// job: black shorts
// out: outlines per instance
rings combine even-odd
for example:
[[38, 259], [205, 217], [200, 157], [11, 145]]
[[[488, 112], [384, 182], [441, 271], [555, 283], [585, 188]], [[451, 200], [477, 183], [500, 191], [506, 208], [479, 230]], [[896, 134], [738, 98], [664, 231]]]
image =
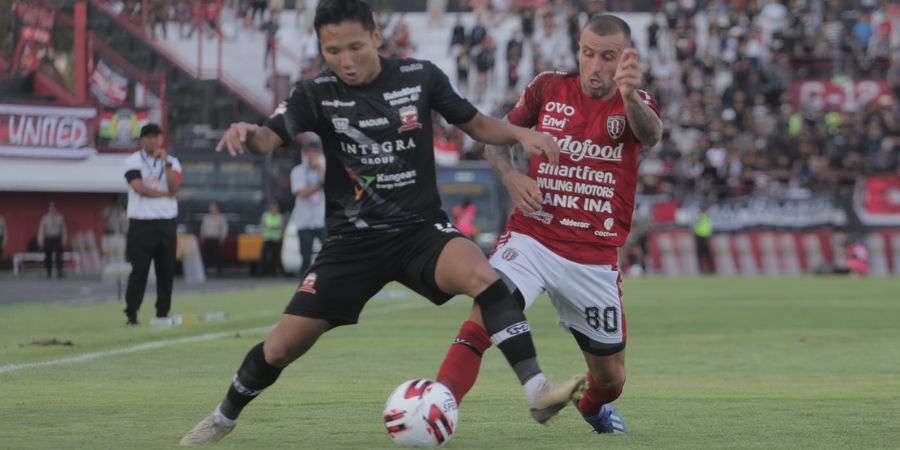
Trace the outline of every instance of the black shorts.
[[355, 324], [366, 302], [391, 281], [397, 281], [438, 305], [444, 303], [454, 296], [440, 290], [435, 280], [435, 274], [438, 257], [446, 244], [453, 238], [467, 237], [446, 222], [426, 223], [396, 232], [374, 235], [361, 240], [341, 239], [326, 242], [285, 310], [286, 314], [325, 319], [335, 326]]

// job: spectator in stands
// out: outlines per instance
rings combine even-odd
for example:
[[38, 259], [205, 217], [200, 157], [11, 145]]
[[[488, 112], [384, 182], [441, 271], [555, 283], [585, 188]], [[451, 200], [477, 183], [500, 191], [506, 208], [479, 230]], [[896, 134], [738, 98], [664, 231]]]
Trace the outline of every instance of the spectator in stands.
[[451, 33], [451, 38], [448, 50], [448, 55], [456, 55], [464, 46], [466, 42], [466, 33], [465, 28], [462, 22], [462, 14], [457, 14], [454, 26]]
[[577, 59], [579, 44], [578, 44], [581, 31], [588, 18], [587, 14], [579, 8], [578, 4], [572, 3], [568, 5], [566, 12], [566, 16], [567, 32], [570, 44], [569, 44], [573, 59]]
[[200, 235], [202, 255], [205, 269], [215, 266], [217, 275], [221, 276], [223, 272], [223, 263], [222, 250], [225, 240], [228, 235], [228, 222], [224, 215], [220, 213], [220, 208], [218, 202], [210, 202], [208, 209], [208, 213], [203, 217], [200, 228]]
[[479, 102], [483, 100], [485, 91], [487, 89], [490, 77], [493, 73], [496, 57], [496, 45], [493, 39], [490, 35], [486, 35], [480, 46], [479, 50], [475, 58], [476, 77], [475, 80], [475, 101]]
[[268, 0], [269, 20], [277, 24], [280, 24], [280, 16], [285, 6], [285, 0]]
[[285, 223], [277, 201], [272, 201], [267, 211], [263, 213], [260, 223], [261, 232], [263, 240], [263, 245], [261, 259], [261, 272], [262, 276], [273, 275], [277, 275], [279, 269], [281, 256], [281, 246]]
[[[191, 0], [177, 0], [175, 4], [175, 19], [178, 24], [178, 30], [179, 38], [184, 39], [190, 38], [193, 32], [194, 25], [193, 22]], [[187, 26], [187, 34], [184, 32]]]
[[303, 148], [303, 161], [292, 169], [290, 176], [291, 180], [291, 190], [295, 196], [295, 204], [292, 213], [292, 220], [297, 229], [299, 242], [300, 255], [302, 259], [299, 275], [304, 276], [313, 260], [312, 251], [314, 240], [318, 240], [320, 245], [324, 245], [326, 239], [325, 216], [325, 204], [323, 190], [325, 171], [323, 150], [321, 144], [316, 139], [305, 144]]
[[479, 47], [487, 35], [487, 30], [484, 21], [483, 17], [480, 15], [476, 15], [475, 21], [476, 21], [470, 33], [468, 41], [470, 48], [474, 49]]
[[535, 27], [535, 10], [532, 4], [528, 3], [529, 4], [522, 5], [519, 10], [519, 14], [522, 32], [525, 40], [530, 43], [531, 42]]
[[542, 22], [542, 26], [541, 31], [534, 41], [534, 57], [540, 61], [540, 64], [546, 66], [547, 69], [556, 70], [570, 70], [575, 68], [574, 61], [569, 45], [569, 41], [564, 31], [558, 29], [554, 13], [548, 9], [541, 14]]
[[518, 83], [520, 79], [519, 66], [520, 65], [524, 49], [524, 42], [520, 30], [516, 29], [511, 36], [506, 45], [507, 85], [508, 94], [515, 94]]
[[296, 0], [295, 5], [296, 14], [295, 15], [295, 26], [299, 26], [298, 19], [302, 19], [304, 29], [310, 31], [314, 32], [313, 27], [313, 20], [315, 11], [318, 4], [318, 0]]
[[220, 14], [222, 5], [220, 4], [218, 0], [207, 0], [203, 14], [206, 23], [209, 29], [209, 38], [221, 37], [221, 30], [219, 24]]
[[438, 27], [443, 25], [443, 17], [446, 7], [447, 0], [427, 0], [428, 23], [429, 27]]
[[465, 43], [456, 58], [456, 83], [457, 87], [464, 96], [468, 94], [469, 75], [471, 68], [472, 61], [471, 60], [471, 49], [468, 43]]
[[249, 18], [251, 26], [256, 26], [256, 19], [258, 15], [261, 24], [265, 18], [265, 14], [267, 5], [267, 0], [250, 0], [250, 11]]
[[271, 17], [259, 28], [263, 32], [266, 38], [264, 50], [263, 69], [265, 70], [268, 68], [270, 60], [273, 56], [277, 43], [276, 37], [279, 30], [279, 25]]
[[37, 239], [38, 244], [43, 250], [45, 255], [44, 260], [47, 274], [47, 278], [51, 278], [54, 259], [58, 278], [64, 278], [63, 263], [63, 253], [67, 238], [67, 231], [64, 217], [56, 209], [54, 202], [50, 202], [47, 213], [42, 218], [39, 225]]
[[2, 257], [8, 239], [8, 235], [6, 223], [4, 218], [2, 214], [0, 214], [0, 257]]
[[172, 0], [153, 0], [149, 3], [151, 7], [148, 12], [149, 25], [152, 38], [157, 39], [156, 30], [157, 26], [161, 26], [163, 39], [167, 39], [167, 23], [170, 18], [170, 14], [172, 6]]

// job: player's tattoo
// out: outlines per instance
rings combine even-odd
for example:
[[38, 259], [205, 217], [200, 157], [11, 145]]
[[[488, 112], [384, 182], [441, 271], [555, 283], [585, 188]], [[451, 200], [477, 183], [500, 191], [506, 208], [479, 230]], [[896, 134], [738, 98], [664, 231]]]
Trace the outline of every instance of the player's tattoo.
[[485, 158], [488, 160], [496, 174], [502, 179], [505, 175], [514, 170], [519, 170], [516, 165], [528, 160], [524, 150], [520, 145], [506, 146], [499, 146], [485, 145]]
[[654, 145], [662, 138], [662, 123], [660, 119], [648, 104], [643, 101], [642, 94], [638, 94], [638, 100], [633, 100], [629, 99], [625, 101], [626, 114], [628, 121], [635, 136], [644, 146], [649, 147]]

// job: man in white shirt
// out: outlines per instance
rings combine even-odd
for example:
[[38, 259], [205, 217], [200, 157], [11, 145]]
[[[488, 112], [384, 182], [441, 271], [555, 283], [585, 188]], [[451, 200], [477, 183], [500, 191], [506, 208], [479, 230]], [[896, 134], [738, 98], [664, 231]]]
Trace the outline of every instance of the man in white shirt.
[[140, 136], [141, 149], [128, 157], [125, 163], [125, 177], [129, 185], [127, 212], [129, 220], [126, 255], [132, 267], [126, 291], [126, 325], [137, 325], [137, 314], [143, 300], [151, 259], [155, 265], [157, 291], [156, 318], [167, 318], [170, 308], [176, 258], [176, 218], [178, 214], [177, 196], [182, 182], [182, 168], [177, 158], [170, 156], [162, 145], [163, 141], [162, 129], [157, 124], [148, 124], [141, 129]]
[[303, 146], [303, 162], [292, 169], [291, 174], [291, 189], [295, 197], [295, 204], [292, 214], [292, 221], [297, 226], [302, 262], [299, 274], [304, 275], [312, 262], [312, 253], [313, 239], [318, 239], [320, 244], [324, 244], [326, 238], [325, 219], [325, 206], [323, 190], [325, 172], [323, 151], [319, 141], [311, 141]]

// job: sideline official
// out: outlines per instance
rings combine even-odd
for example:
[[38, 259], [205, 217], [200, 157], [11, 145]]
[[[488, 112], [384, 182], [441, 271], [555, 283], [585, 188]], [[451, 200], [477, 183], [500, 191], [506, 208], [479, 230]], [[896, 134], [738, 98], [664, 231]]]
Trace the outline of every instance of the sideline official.
[[178, 212], [177, 196], [182, 182], [182, 168], [177, 158], [169, 155], [163, 145], [162, 129], [157, 124], [148, 124], [141, 129], [140, 136], [141, 149], [127, 158], [125, 165], [125, 177], [129, 185], [127, 216], [129, 220], [126, 255], [132, 266], [126, 292], [126, 325], [137, 325], [137, 314], [143, 300], [151, 259], [155, 265], [157, 295], [156, 306], [156, 317], [161, 318], [167, 317], [170, 311], [176, 256], [176, 219]]

